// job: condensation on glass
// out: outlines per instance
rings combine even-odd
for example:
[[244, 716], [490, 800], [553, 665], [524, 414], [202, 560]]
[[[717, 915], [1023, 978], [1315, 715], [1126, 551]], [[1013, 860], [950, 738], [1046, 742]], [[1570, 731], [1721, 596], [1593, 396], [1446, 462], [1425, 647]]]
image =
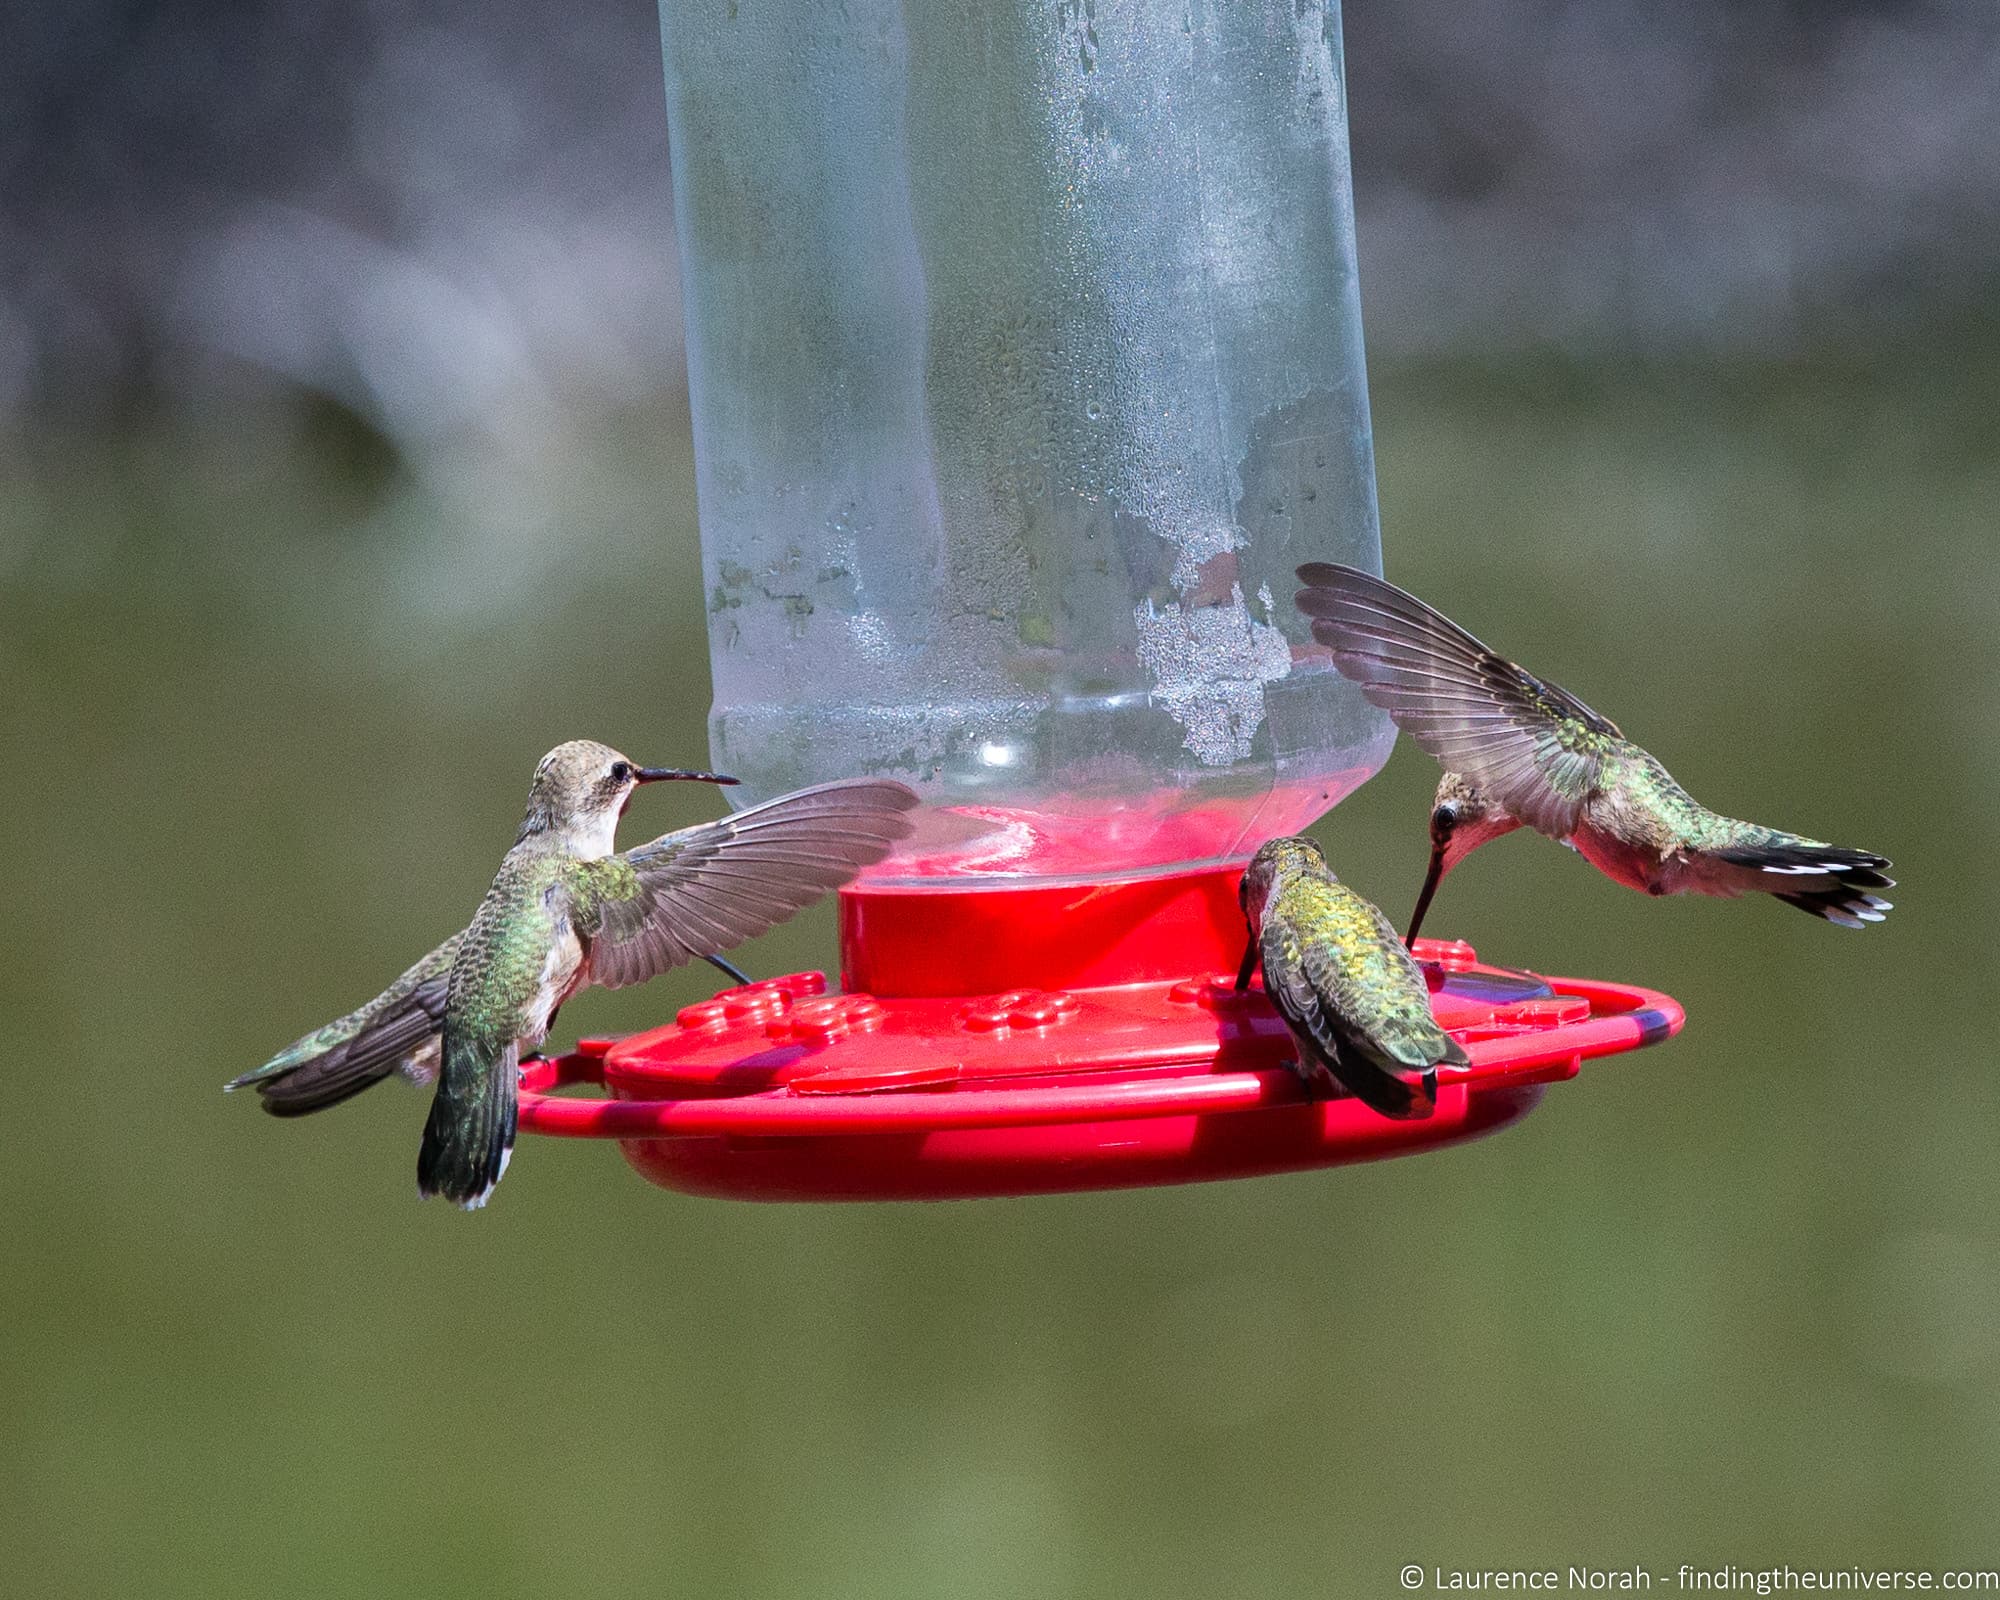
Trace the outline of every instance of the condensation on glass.
[[662, 10], [713, 685], [712, 754], [748, 803], [809, 782], [871, 772], [905, 778], [930, 801], [916, 849], [885, 868], [887, 882], [1118, 876], [1242, 859], [1266, 836], [1300, 829], [1381, 766], [1393, 731], [1330, 666], [1291, 603], [1300, 560], [1380, 561], [1357, 289], [1337, 6], [1302, 0], [669, 0]]

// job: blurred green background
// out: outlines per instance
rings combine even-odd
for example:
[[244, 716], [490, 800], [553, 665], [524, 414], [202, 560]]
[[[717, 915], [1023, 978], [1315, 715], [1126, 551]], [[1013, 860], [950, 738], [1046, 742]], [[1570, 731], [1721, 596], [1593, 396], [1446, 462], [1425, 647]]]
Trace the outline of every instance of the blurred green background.
[[[218, 1087], [308, 1026], [355, 1003], [463, 917], [511, 836], [531, 762], [558, 738], [589, 733], [657, 762], [701, 758], [707, 694], [687, 416], [664, 401], [597, 415], [556, 450], [480, 460], [480, 497], [447, 501], [337, 407], [211, 426], [141, 411], [114, 428], [19, 431], [0, 448], [0, 726], [12, 842], [0, 868], [0, 976], [13, 1047], [0, 1149], [0, 1591], [49, 1595], [1213, 1595], [1392, 1594], [1401, 1564], [1993, 1565], [2000, 1486], [2000, 1095], [1991, 1066], [1993, 791], [2000, 774], [1998, 342], [1977, 325], [1770, 355], [1412, 359], [1377, 367], [1375, 409], [1388, 570], [1493, 641], [1607, 709], [1713, 805], [1893, 855], [1900, 909], [1863, 937], [1760, 903], [1646, 902], [1531, 837], [1506, 840], [1450, 881], [1433, 921], [1498, 961], [1663, 987], [1690, 1011], [1678, 1042], [1588, 1069], [1520, 1128], [1468, 1149], [1369, 1168], [1145, 1193], [923, 1206], [764, 1207], [689, 1199], [645, 1187], [608, 1147], [527, 1140], [497, 1205], [475, 1218], [415, 1202], [410, 1178], [424, 1095], [393, 1084], [327, 1116], [283, 1126]], [[1400, 918], [1418, 884], [1433, 766], [1409, 744], [1320, 830], [1337, 865]], [[706, 986], [702, 971], [570, 1006], [565, 1031], [645, 1026]], [[826, 962], [833, 934], [825, 906], [748, 950], [758, 973]], [[713, 797], [648, 791], [627, 837], [696, 820]]]

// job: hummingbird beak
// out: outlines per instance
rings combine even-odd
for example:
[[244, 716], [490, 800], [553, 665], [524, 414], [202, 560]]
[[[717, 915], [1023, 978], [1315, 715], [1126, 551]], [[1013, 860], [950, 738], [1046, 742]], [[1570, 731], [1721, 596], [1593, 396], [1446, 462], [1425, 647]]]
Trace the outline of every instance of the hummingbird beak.
[[1249, 940], [1234, 986], [1234, 992], [1241, 993], [1246, 992], [1257, 965], [1260, 954], [1260, 943], [1254, 935]]
[[1425, 879], [1405, 937], [1406, 946], [1413, 944], [1416, 939], [1435, 892], [1444, 875], [1445, 848], [1434, 843], [1427, 875]]
[[689, 769], [663, 768], [636, 768], [634, 774], [634, 782], [641, 785], [661, 781], [697, 781], [723, 786], [736, 786], [739, 781], [736, 777]]

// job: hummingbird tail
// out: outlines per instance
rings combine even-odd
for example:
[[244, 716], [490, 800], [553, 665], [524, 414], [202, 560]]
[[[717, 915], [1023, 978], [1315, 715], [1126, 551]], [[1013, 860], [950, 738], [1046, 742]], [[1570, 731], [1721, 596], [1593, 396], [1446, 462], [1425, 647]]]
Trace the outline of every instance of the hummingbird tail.
[[1315, 1059], [1312, 1071], [1303, 1060], [1299, 1064], [1302, 1079], [1315, 1098], [1322, 1097], [1322, 1086], [1328, 1079], [1380, 1116], [1395, 1120], [1415, 1120], [1430, 1117], [1437, 1106], [1437, 1075], [1434, 1068], [1417, 1075], [1415, 1084], [1398, 1072], [1379, 1066], [1351, 1049], [1340, 1052], [1337, 1061], [1331, 1064]]
[[[505, 1172], [516, 1137], [518, 1113], [518, 1045], [510, 1041], [497, 1059], [487, 1060], [476, 1047], [454, 1041], [447, 1044], [447, 1056], [426, 1124], [418, 1164], [419, 1195], [443, 1197], [467, 1210], [482, 1207]], [[459, 1070], [454, 1070], [453, 1056], [459, 1057]]]
[[1893, 904], [1872, 891], [1895, 886], [1882, 870], [1891, 864], [1886, 858], [1867, 852], [1792, 839], [1719, 851], [1717, 857], [1739, 870], [1738, 885], [1767, 892], [1785, 903], [1837, 925], [1855, 929], [1883, 920]]
[[1883, 920], [1894, 903], [1871, 894], [1861, 893], [1842, 887], [1814, 893], [1776, 895], [1779, 900], [1837, 925], [1857, 929]]

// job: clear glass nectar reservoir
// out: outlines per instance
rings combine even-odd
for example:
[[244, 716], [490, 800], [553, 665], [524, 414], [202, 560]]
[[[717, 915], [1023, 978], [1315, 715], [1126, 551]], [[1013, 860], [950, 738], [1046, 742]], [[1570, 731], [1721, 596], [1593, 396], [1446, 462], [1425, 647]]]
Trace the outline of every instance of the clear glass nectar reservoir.
[[662, 12], [713, 679], [712, 752], [747, 804], [812, 781], [869, 772], [903, 777], [932, 803], [914, 850], [879, 869], [875, 882], [1118, 876], [1241, 859], [1264, 837], [1301, 828], [1381, 766], [1394, 733], [1329, 664], [1291, 604], [1294, 566], [1309, 559], [1381, 566], [1354, 256], [1337, 6], [1302, 0], [666, 0]]

